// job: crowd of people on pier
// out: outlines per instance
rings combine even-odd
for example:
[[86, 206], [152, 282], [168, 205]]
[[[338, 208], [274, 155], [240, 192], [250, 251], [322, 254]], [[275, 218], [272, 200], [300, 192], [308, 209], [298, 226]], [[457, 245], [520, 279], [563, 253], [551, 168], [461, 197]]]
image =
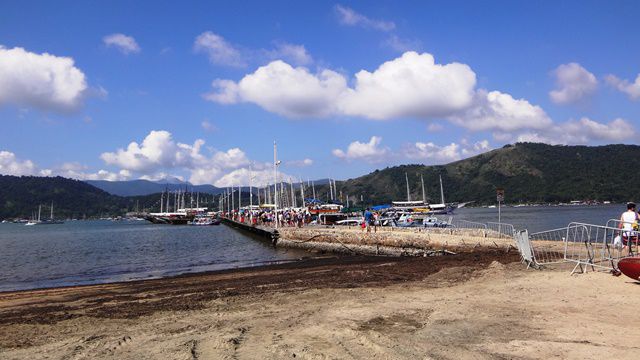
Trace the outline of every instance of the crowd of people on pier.
[[286, 209], [278, 211], [277, 216], [274, 210], [263, 209], [259, 210], [247, 210], [241, 209], [240, 211], [235, 210], [230, 213], [223, 213], [222, 216], [233, 220], [239, 222], [247, 224], [274, 227], [276, 226], [276, 221], [278, 227], [302, 227], [312, 221], [312, 214], [306, 209]]

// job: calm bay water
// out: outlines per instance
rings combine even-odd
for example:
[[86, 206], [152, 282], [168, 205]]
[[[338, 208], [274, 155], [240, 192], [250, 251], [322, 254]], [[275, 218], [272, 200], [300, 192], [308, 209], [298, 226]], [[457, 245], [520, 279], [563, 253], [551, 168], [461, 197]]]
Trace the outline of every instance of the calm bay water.
[[[0, 224], [0, 291], [110, 282], [169, 276], [179, 274], [259, 265], [273, 262], [295, 260], [310, 254], [302, 251], [275, 249], [262, 241], [222, 225], [205, 227], [156, 225], [145, 222], [71, 221], [62, 225], [28, 226], [21, 224]], [[513, 224], [518, 229], [528, 229], [533, 232], [562, 227], [573, 221], [604, 225], [609, 218], [618, 218], [624, 209], [624, 205], [603, 205], [596, 206], [534, 207], [502, 208], [502, 222]], [[481, 222], [497, 221], [497, 209], [479, 208], [464, 208], [456, 211], [455, 218]]]
[[70, 221], [60, 225], [26, 226], [22, 224], [0, 224], [0, 291], [110, 282], [170, 276], [176, 274], [253, 266], [274, 262], [295, 260], [310, 254], [303, 251], [275, 249], [264, 242], [225, 226], [180, 226], [156, 225], [141, 221]]

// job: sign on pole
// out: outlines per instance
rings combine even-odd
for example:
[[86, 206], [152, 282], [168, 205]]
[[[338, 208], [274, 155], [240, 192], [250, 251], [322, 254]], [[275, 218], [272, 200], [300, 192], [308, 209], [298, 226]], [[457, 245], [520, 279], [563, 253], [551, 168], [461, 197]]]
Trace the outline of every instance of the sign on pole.
[[500, 225], [501, 221], [501, 203], [504, 202], [504, 189], [502, 188], [497, 188], [496, 190], [496, 194], [498, 205], [498, 222]]

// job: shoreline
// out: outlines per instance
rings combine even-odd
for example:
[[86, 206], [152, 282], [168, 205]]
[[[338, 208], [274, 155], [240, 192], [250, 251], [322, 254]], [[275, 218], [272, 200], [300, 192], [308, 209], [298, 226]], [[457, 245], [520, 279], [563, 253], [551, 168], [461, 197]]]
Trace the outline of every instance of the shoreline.
[[[382, 287], [398, 282], [421, 280], [425, 276], [449, 266], [461, 266], [482, 267], [493, 261], [502, 261], [509, 263], [519, 261], [519, 255], [514, 251], [508, 253], [494, 249], [484, 249], [480, 251], [464, 253], [453, 256], [448, 255], [428, 257], [334, 256], [307, 259], [285, 263], [238, 269], [229, 269], [202, 273], [184, 274], [171, 277], [134, 281], [27, 290], [0, 293], [0, 325], [22, 323], [54, 323], [62, 320], [74, 318], [87, 311], [98, 317], [116, 317], [132, 318], [152, 314], [158, 311], [197, 308], [203, 302], [225, 297], [275, 291], [292, 291], [311, 288], [333, 288]], [[156, 302], [144, 302], [151, 297], [161, 299]], [[382, 266], [390, 272], [379, 272], [377, 266]], [[117, 307], [100, 305], [119, 302]]]
[[[569, 269], [525, 270], [516, 251], [479, 248], [456, 256], [412, 257], [372, 257], [354, 256], [330, 257], [261, 267], [133, 282], [0, 294], [0, 356], [4, 359], [44, 358], [146, 359], [156, 358], [191, 359], [232, 358], [246, 359], [317, 358], [429, 358], [442, 359], [497, 358], [635, 359], [640, 350], [636, 324], [622, 309], [633, 308], [640, 288], [628, 279], [595, 272], [569, 277]], [[595, 313], [584, 307], [593, 303], [607, 303]]]

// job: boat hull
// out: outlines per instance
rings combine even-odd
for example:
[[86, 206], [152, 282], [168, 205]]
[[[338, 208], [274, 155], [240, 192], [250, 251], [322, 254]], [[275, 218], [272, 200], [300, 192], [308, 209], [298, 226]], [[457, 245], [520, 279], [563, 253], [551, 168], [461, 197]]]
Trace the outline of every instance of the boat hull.
[[618, 263], [618, 267], [621, 272], [627, 276], [637, 281], [640, 281], [640, 257], [630, 257], [621, 259]]

